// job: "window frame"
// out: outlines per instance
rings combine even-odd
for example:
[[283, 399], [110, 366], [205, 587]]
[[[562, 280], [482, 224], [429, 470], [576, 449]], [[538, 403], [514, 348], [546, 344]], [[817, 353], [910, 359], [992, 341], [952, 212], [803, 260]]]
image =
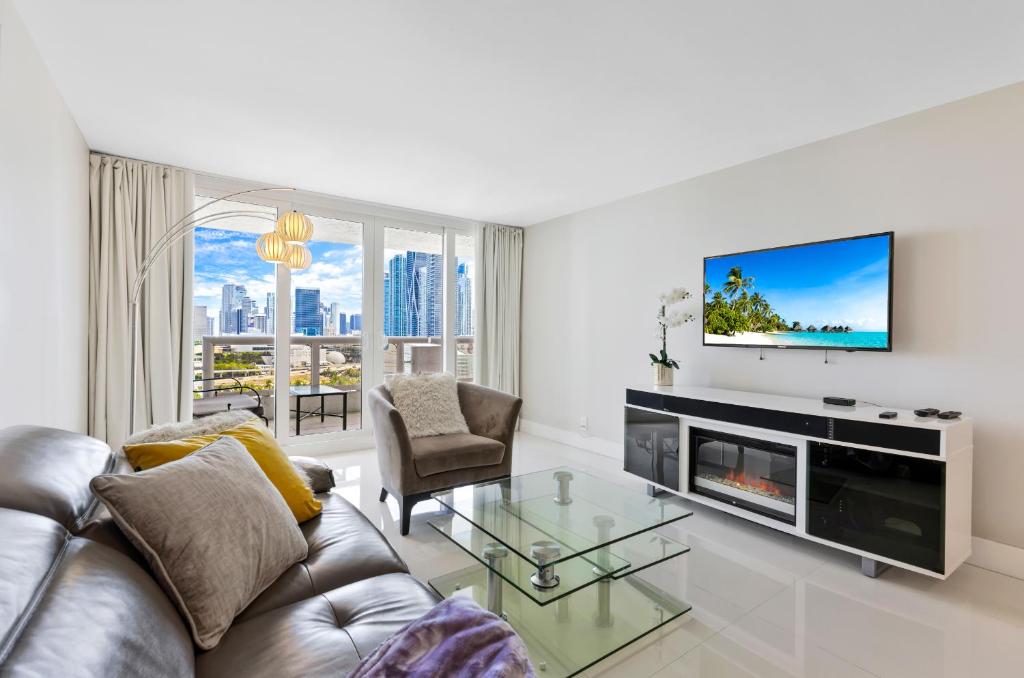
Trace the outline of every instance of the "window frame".
[[[281, 445], [303, 454], [326, 454], [366, 448], [371, 442], [373, 431], [372, 422], [368, 416], [368, 390], [383, 382], [383, 347], [384, 228], [396, 228], [441, 234], [443, 241], [444, 310], [443, 317], [444, 372], [456, 373], [455, 313], [456, 309], [455, 268], [456, 262], [455, 235], [468, 235], [474, 238], [478, 272], [482, 222], [297, 190], [244, 195], [245, 202], [276, 208], [279, 214], [293, 209], [321, 217], [363, 223], [363, 256], [361, 429], [293, 437], [288, 434], [288, 426], [275, 426], [275, 437]], [[280, 355], [290, 356], [292, 299], [291, 294], [291, 272], [285, 265], [277, 265], [276, 270], [276, 300], [274, 337], [275, 365], [274, 396], [275, 422], [290, 421], [288, 389], [290, 376], [290, 360], [281, 360]], [[195, 195], [214, 199], [238, 191], [271, 187], [265, 184], [205, 174], [195, 174]], [[474, 329], [479, 327], [477, 293], [474, 284], [473, 297]], [[192, 307], [190, 303], [184, 321], [191, 323]], [[478, 379], [478, 371], [474, 368], [474, 380]]]

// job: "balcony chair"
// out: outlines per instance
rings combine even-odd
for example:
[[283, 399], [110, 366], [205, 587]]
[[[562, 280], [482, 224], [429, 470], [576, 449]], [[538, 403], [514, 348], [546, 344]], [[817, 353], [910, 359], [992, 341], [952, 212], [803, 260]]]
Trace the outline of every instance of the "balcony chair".
[[203, 385], [207, 382], [211, 382], [231, 380], [236, 383], [232, 386], [212, 386], [198, 389], [194, 389], [194, 394], [204, 394], [193, 400], [193, 420], [229, 410], [249, 410], [262, 419], [269, 427], [269, 421], [265, 415], [260, 394], [257, 390], [244, 385], [236, 378], [215, 377], [217, 378], [200, 378], [195, 380], [198, 384]]
[[510, 476], [514, 431], [522, 403], [520, 398], [496, 390], [460, 381], [457, 388], [460, 407], [470, 432], [447, 435], [410, 438], [402, 416], [394, 405], [390, 392], [385, 386], [376, 386], [368, 394], [369, 408], [373, 424], [382, 484], [379, 500], [383, 503], [389, 492], [398, 500], [401, 515], [400, 534], [408, 535], [412, 506], [436, 493], [469, 484], [501, 479]]

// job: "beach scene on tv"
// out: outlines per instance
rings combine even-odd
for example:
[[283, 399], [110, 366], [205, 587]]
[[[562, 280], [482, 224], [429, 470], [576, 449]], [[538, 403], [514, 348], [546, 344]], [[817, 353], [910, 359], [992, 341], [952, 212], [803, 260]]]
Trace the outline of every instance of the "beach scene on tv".
[[705, 344], [771, 346], [795, 346], [846, 349], [886, 349], [890, 340], [888, 323], [890, 247], [888, 234], [855, 239], [709, 258], [705, 260], [704, 327]]

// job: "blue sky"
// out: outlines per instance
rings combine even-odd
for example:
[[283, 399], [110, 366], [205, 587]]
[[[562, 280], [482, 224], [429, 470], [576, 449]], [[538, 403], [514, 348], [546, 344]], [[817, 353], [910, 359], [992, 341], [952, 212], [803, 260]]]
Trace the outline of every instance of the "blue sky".
[[[216, 318], [220, 308], [222, 285], [229, 283], [245, 285], [249, 297], [255, 299], [261, 310], [266, 302], [266, 293], [276, 291], [274, 266], [262, 261], [255, 252], [255, 244], [259, 234], [221, 229], [198, 228], [195, 232], [195, 265], [194, 294], [195, 305], [206, 305], [208, 315]], [[314, 258], [310, 269], [292, 274], [293, 286], [321, 288], [321, 301], [326, 304], [337, 302], [345, 314], [361, 313], [362, 301], [362, 248], [358, 245], [312, 241], [309, 245]]]
[[848, 325], [858, 331], [887, 331], [889, 260], [887, 235], [818, 245], [720, 257], [706, 260], [706, 275], [713, 292], [721, 290], [731, 266], [741, 266], [744, 277], [754, 277], [753, 292], [759, 292], [787, 322], [799, 321], [806, 327], [810, 325]]

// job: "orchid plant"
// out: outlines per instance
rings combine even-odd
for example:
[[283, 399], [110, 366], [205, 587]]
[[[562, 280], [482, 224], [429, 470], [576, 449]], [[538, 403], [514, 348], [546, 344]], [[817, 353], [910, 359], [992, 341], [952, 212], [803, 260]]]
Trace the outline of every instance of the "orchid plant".
[[667, 350], [667, 329], [671, 327], [678, 327], [693, 320], [692, 314], [679, 310], [668, 311], [669, 307], [676, 305], [690, 298], [692, 294], [684, 288], [676, 288], [659, 296], [660, 306], [656, 319], [658, 326], [657, 338], [661, 341], [660, 355], [649, 354], [652, 365], [662, 365], [666, 367], [676, 369], [680, 368], [677, 361], [668, 357]]

